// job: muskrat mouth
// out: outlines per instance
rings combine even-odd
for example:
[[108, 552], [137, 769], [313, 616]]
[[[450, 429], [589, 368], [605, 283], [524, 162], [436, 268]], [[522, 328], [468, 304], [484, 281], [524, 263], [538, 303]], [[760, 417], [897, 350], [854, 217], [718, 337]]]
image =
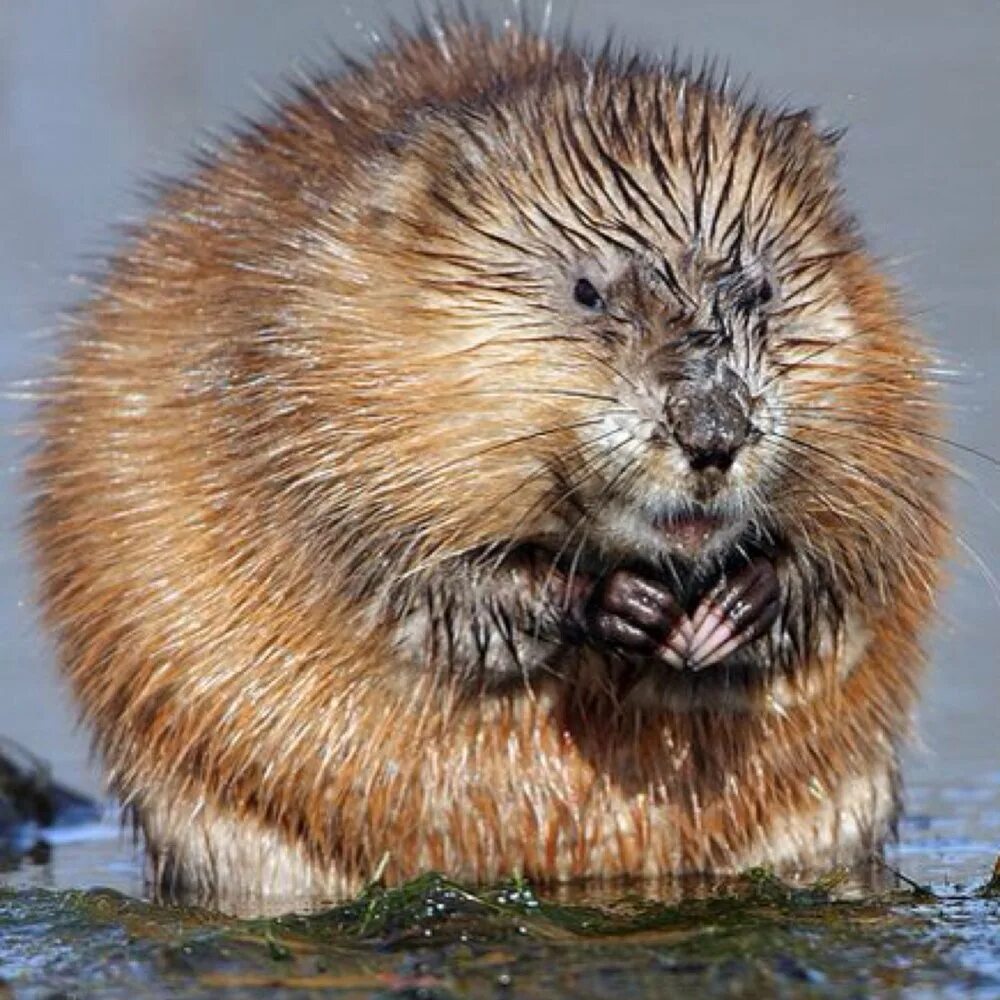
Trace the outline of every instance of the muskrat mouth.
[[669, 541], [673, 547], [686, 554], [695, 555], [728, 526], [728, 522], [720, 516], [702, 513], [687, 513], [660, 518], [654, 522], [655, 526]]

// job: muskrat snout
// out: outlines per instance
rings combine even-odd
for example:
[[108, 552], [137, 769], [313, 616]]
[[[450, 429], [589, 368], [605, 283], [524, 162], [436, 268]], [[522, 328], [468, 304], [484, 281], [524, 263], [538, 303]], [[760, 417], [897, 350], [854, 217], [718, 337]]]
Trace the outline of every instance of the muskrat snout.
[[720, 364], [711, 367], [703, 365], [688, 373], [672, 387], [667, 399], [666, 414], [674, 438], [686, 455], [693, 471], [715, 470], [726, 472], [751, 434], [750, 407], [750, 393], [744, 381], [728, 365]]

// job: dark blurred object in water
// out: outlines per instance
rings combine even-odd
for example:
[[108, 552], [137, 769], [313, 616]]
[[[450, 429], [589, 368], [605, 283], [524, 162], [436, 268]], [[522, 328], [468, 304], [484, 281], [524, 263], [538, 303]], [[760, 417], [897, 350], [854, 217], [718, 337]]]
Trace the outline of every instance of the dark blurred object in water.
[[998, 855], [994, 864], [992, 875], [982, 890], [982, 895], [987, 898], [995, 898], [1000, 899], [1000, 855]]
[[101, 810], [96, 802], [52, 780], [47, 764], [11, 740], [0, 738], [0, 860], [10, 860], [26, 855], [37, 861], [44, 860], [50, 849], [39, 832], [46, 828], [71, 826], [98, 821]]

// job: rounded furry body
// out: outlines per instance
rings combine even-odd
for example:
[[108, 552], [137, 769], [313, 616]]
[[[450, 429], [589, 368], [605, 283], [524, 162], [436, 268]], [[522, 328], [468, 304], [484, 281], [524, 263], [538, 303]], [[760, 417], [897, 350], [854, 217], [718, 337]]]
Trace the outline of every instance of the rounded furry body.
[[[937, 409], [920, 346], [841, 206], [830, 142], [805, 117], [765, 109], [686, 69], [559, 45], [524, 32], [456, 22], [439, 32], [400, 37], [365, 66], [304, 86], [268, 120], [221, 147], [186, 181], [167, 187], [72, 328], [40, 417], [32, 526], [45, 608], [66, 670], [117, 792], [140, 820], [156, 880], [226, 905], [350, 893], [376, 872], [393, 881], [432, 867], [471, 881], [520, 873], [539, 881], [733, 870], [760, 863], [799, 867], [854, 861], [883, 842], [897, 810], [897, 748], [906, 734], [922, 660], [917, 636], [932, 609], [945, 537]], [[724, 647], [694, 641], [705, 617], [722, 622]], [[750, 607], [751, 630], [738, 632], [734, 606]]]

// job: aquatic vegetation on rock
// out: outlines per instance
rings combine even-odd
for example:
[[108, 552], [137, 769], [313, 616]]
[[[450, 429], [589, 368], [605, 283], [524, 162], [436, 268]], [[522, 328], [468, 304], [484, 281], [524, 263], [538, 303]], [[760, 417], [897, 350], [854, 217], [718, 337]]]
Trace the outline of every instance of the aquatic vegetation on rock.
[[373, 886], [351, 902], [317, 913], [243, 922], [192, 908], [158, 907], [111, 892], [0, 892], [0, 977], [21, 994], [42, 996], [84, 981], [107, 997], [206, 996], [219, 989], [239, 990], [239, 996], [300, 996], [302, 990], [321, 990], [330, 997], [494, 997], [508, 988], [519, 998], [657, 997], [672, 993], [706, 996], [856, 996], [871, 992], [956, 990], [968, 996], [1000, 994], [1000, 902], [981, 890], [960, 896], [930, 896], [907, 887], [854, 899], [841, 899], [839, 875], [804, 888], [793, 887], [764, 871], [752, 871], [699, 897], [667, 903], [626, 894], [598, 903], [554, 902], [519, 880], [488, 890], [471, 890], [432, 873], [394, 890]]

